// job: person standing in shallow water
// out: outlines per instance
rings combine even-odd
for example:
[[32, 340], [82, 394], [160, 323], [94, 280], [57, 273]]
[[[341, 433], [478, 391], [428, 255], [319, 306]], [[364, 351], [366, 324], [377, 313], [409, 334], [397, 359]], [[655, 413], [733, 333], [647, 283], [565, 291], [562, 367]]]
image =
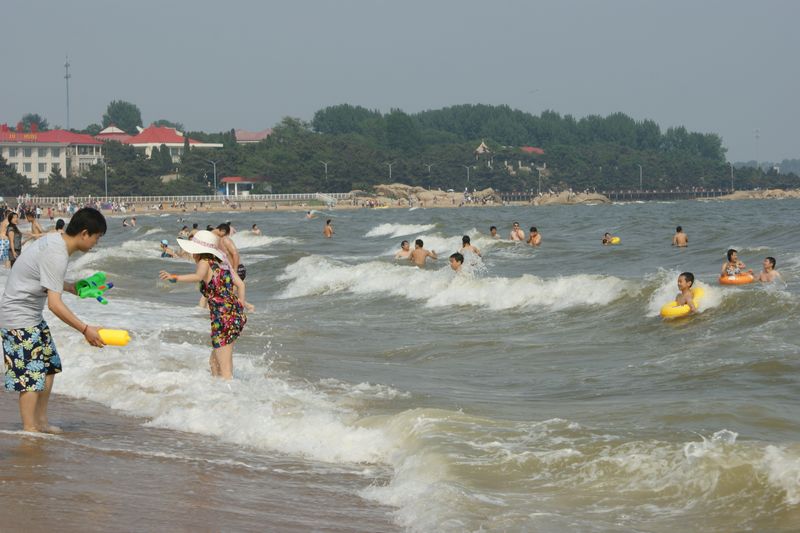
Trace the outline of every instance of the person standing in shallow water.
[[687, 234], [683, 231], [682, 226], [677, 226], [675, 235], [673, 237], [672, 246], [683, 247], [688, 247], [688, 238]]
[[420, 239], [416, 239], [415, 244], [415, 249], [411, 252], [410, 259], [412, 263], [418, 267], [423, 268], [425, 267], [427, 258], [429, 257], [434, 260], [438, 259], [436, 252], [432, 250], [430, 251], [424, 248], [424, 242]]
[[160, 279], [178, 282], [199, 282], [201, 295], [207, 300], [211, 323], [211, 336], [212, 350], [209, 363], [212, 376], [230, 380], [233, 376], [233, 353], [234, 345], [248, 320], [243, 308], [250, 305], [246, 302], [245, 285], [233, 269], [224, 268], [220, 263], [226, 259], [220, 248], [219, 237], [210, 231], [200, 231], [190, 240], [179, 239], [178, 243], [183, 250], [192, 255], [197, 265], [195, 273], [178, 275], [163, 271], [159, 273]]
[[75, 284], [64, 280], [70, 256], [76, 251], [87, 252], [93, 248], [107, 229], [106, 222], [102, 214], [93, 208], [82, 208], [75, 213], [68, 224], [64, 234], [53, 232], [28, 245], [10, 274], [0, 304], [0, 329], [6, 366], [5, 379], [6, 389], [19, 392], [19, 409], [24, 431], [60, 433], [60, 428], [49, 424], [47, 410], [55, 374], [62, 371], [60, 358], [47, 323], [43, 317], [44, 304], [59, 319], [81, 333], [89, 344], [99, 347], [105, 346], [99, 335], [99, 327], [83, 322], [70, 310], [62, 299], [62, 292], [75, 293]]
[[325, 227], [324, 225], [323, 234], [325, 238], [332, 238], [333, 234], [335, 233], [333, 228], [331, 219], [327, 219]]

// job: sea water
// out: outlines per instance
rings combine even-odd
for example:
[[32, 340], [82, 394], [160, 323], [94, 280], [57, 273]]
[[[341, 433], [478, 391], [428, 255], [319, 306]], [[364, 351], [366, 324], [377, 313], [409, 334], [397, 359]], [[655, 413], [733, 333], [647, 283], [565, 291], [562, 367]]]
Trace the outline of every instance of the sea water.
[[[298, 494], [319, 475], [344, 494], [387, 509], [386, 524], [413, 531], [668, 531], [795, 530], [800, 522], [800, 425], [799, 396], [800, 238], [797, 229], [798, 201], [644, 203], [583, 206], [334, 211], [308, 221], [303, 213], [265, 212], [137, 216], [138, 228], [126, 228], [110, 217], [109, 230], [92, 253], [72, 257], [69, 275], [73, 280], [103, 270], [114, 283], [107, 306], [66, 296], [71, 307], [88, 322], [132, 331], [133, 339], [126, 348], [95, 349], [49, 314], [66, 370], [56, 380], [55, 393], [101, 404], [121, 417], [139, 417], [145, 429], [195, 437], [193, 446], [178, 438], [136, 444], [138, 450], [170, 460], [198, 456], [240, 469], [269, 472], [278, 461]], [[233, 237], [247, 266], [247, 298], [256, 306], [235, 349], [235, 380], [227, 384], [208, 376], [209, 322], [194, 284], [158, 285], [158, 272], [187, 273], [194, 269], [189, 261], [158, 257], [162, 237], [176, 247], [175, 236], [184, 223], [214, 224], [230, 219], [239, 230]], [[757, 272], [765, 255], [775, 256], [786, 284], [722, 287], [716, 282], [727, 248], [737, 248], [741, 259]], [[697, 316], [665, 322], [657, 315], [662, 304], [675, 298], [677, 275], [690, 270], [706, 291]], [[393, 259], [401, 241], [420, 239], [440, 256], [423, 270]], [[462, 235], [469, 235], [483, 258], [469, 257], [463, 274], [452, 272], [446, 258], [459, 249]], [[513, 221], [540, 229], [544, 244], [536, 248], [506, 240]], [[317, 501], [318, 509], [287, 507], [280, 512], [309, 519], [338, 500]], [[689, 234], [688, 249], [669, 246], [677, 224]], [[326, 218], [332, 218], [336, 234], [325, 240], [321, 231]], [[600, 245], [605, 231], [621, 237], [619, 246]], [[245, 230], [255, 222], [263, 229], [260, 237]], [[490, 238], [489, 226], [496, 225], [503, 239]]]

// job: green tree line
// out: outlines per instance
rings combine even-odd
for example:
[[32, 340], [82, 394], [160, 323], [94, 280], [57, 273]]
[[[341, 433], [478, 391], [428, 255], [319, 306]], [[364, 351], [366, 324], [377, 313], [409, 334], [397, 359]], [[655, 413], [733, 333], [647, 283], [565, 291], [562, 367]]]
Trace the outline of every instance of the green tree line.
[[[237, 145], [232, 130], [218, 133], [190, 132], [186, 135], [201, 141], [223, 143], [222, 150], [186, 149], [180, 163], [173, 164], [166, 146], [155, 150], [149, 159], [128, 146], [106, 143], [107, 168], [97, 164], [81, 177], [55, 175], [34, 192], [43, 196], [68, 191], [74, 194], [103, 195], [107, 170], [109, 194], [200, 194], [213, 192], [213, 161], [216, 165], [218, 187], [223, 176], [267, 177], [255, 192], [345, 192], [391, 181], [430, 188], [477, 189], [491, 187], [499, 191], [531, 191], [552, 189], [599, 190], [639, 189], [640, 177], [643, 189], [730, 188], [731, 172], [720, 135], [692, 132], [681, 126], [663, 130], [652, 120], [638, 121], [620, 112], [604, 117], [593, 115], [578, 119], [548, 110], [537, 116], [504, 106], [461, 105], [409, 114], [395, 108], [386, 113], [346, 104], [320, 109], [309, 123], [289, 116], [281, 121], [266, 140], [255, 144]], [[800, 187], [797, 174], [739, 166], [734, 167], [734, 188]], [[133, 103], [112, 101], [101, 122], [124, 124], [127, 131], [141, 124], [141, 113]], [[0, 166], [0, 188], [6, 195], [25, 187], [7, 166]], [[520, 149], [524, 146], [542, 147], [544, 154], [528, 153]], [[476, 156], [474, 150], [483, 141], [491, 152]], [[175, 122], [161, 120], [160, 124], [181, 126]], [[169, 174], [171, 182], [160, 179]]]

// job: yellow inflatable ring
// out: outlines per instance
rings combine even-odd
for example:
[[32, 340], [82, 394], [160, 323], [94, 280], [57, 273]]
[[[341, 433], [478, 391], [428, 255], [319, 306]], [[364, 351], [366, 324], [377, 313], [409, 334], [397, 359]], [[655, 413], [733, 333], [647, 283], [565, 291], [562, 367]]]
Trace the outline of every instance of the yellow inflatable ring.
[[616, 236], [615, 236], [610, 239], [610, 244], [614, 245], [616, 244], [620, 244], [621, 240], [620, 237]]
[[729, 275], [721, 275], [719, 279], [719, 283], [723, 285], [740, 285], [752, 283], [755, 279], [753, 274], [747, 273], [739, 273], [741, 274]]
[[[660, 313], [663, 318], [675, 318], [685, 316], [689, 314], [691, 309], [689, 305], [678, 305], [676, 301], [673, 301], [662, 306]], [[699, 308], [698, 300], [704, 296], [704, 290], [700, 287], [693, 287], [691, 290], [695, 306]]]

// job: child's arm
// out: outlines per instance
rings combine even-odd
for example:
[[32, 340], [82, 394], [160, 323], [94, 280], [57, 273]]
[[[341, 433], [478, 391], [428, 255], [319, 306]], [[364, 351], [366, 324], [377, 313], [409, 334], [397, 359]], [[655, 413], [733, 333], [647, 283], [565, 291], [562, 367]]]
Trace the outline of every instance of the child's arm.
[[685, 304], [689, 306], [690, 308], [690, 313], [695, 313], [697, 312], [697, 308], [693, 300], [693, 296], [691, 292], [690, 292], [684, 296]]
[[197, 264], [196, 272], [192, 274], [173, 274], [162, 270], [159, 274], [160, 279], [165, 280], [173, 280], [176, 282], [198, 282], [204, 280], [207, 274], [209, 268], [207, 262], [202, 261]]
[[245, 308], [250, 311], [252, 311], [256, 308], [254, 306], [246, 301], [246, 286], [244, 282], [238, 275], [237, 271], [231, 271], [232, 280], [237, 292], [237, 296], [240, 301]]

